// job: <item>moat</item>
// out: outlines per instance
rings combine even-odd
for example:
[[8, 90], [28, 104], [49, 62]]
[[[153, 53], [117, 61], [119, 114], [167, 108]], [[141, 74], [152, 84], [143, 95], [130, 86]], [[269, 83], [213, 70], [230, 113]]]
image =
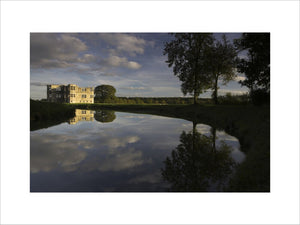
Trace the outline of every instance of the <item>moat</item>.
[[240, 149], [240, 145], [238, 139], [208, 125], [204, 124], [196, 124], [185, 120], [142, 114], [125, 113], [110, 111], [81, 110], [76, 110], [76, 117], [65, 122], [45, 129], [41, 129], [30, 132], [30, 192], [144, 192], [195, 191], [204, 192], [225, 191], [229, 182], [239, 165], [245, 160], [246, 156]]

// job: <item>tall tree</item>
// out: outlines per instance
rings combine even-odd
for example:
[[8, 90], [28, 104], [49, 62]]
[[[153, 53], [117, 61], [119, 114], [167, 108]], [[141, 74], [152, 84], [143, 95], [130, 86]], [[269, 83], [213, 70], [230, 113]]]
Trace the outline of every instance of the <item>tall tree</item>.
[[97, 86], [94, 91], [95, 95], [95, 102], [105, 103], [114, 102], [116, 98], [115, 93], [116, 93], [116, 89], [113, 86], [109, 85], [99, 85], [101, 86]]
[[212, 96], [214, 100], [215, 104], [218, 104], [218, 80], [222, 81], [222, 85], [226, 85], [229, 81], [233, 80], [236, 75], [235, 71], [236, 63], [236, 52], [233, 45], [229, 42], [225, 35], [222, 36], [222, 41], [218, 41], [212, 46], [208, 50], [206, 56], [207, 63], [206, 65], [208, 72], [211, 76], [211, 87], [213, 91]]
[[241, 81], [241, 84], [249, 88], [251, 93], [256, 90], [261, 89], [266, 92], [270, 92], [270, 33], [243, 33], [241, 38], [235, 40], [235, 46], [241, 51], [246, 51], [247, 55], [239, 59], [237, 67], [239, 72], [245, 74], [246, 78], [244, 81]]
[[168, 58], [167, 62], [169, 67], [173, 67], [174, 75], [178, 77], [181, 82], [182, 80], [181, 89], [184, 95], [190, 94], [194, 96], [194, 104], [196, 104], [198, 96], [204, 91], [209, 88], [209, 78], [206, 73], [205, 66], [205, 52], [208, 47], [212, 45], [214, 39], [212, 33], [176, 33], [173, 40], [165, 44], [164, 55], [167, 54]]

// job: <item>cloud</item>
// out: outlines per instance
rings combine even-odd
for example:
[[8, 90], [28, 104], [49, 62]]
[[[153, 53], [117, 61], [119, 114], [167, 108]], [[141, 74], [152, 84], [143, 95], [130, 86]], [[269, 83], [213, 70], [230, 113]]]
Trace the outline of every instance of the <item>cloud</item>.
[[91, 54], [84, 54], [80, 59], [80, 56], [77, 60], [78, 62], [83, 63], [92, 63], [97, 61], [97, 60], [96, 56], [95, 56]]
[[132, 61], [127, 61], [129, 60], [125, 57], [121, 57], [114, 55], [112, 55], [102, 60], [101, 64], [105, 66], [116, 67], [122, 67], [132, 69], [137, 69], [141, 68], [141, 65], [139, 63]]
[[30, 85], [33, 86], [47, 86], [48, 84], [47, 83], [39, 82], [31, 82]]
[[139, 86], [141, 87], [128, 86], [130, 87], [122, 87], [118, 89], [129, 90], [147, 90], [147, 91], [152, 89], [149, 87]]
[[162, 182], [160, 181], [162, 180], [160, 171], [156, 171], [156, 172], [140, 176], [135, 177], [129, 180], [129, 183], [134, 184], [147, 183], [154, 184]]
[[[131, 56], [135, 56], [137, 54], [143, 54], [147, 43], [144, 39], [128, 34], [114, 33], [102, 33], [98, 35], [101, 39], [108, 43], [112, 46], [116, 48], [115, 49], [118, 53], [123, 52], [129, 53]], [[153, 45], [153, 42], [148, 44]]]
[[246, 78], [243, 76], [237, 76], [236, 78], [235, 76], [235, 81], [244, 81]]
[[231, 94], [239, 95], [248, 93], [248, 90], [240, 90], [226, 89], [220, 89], [217, 91], [221, 94], [220, 95], [228, 93], [233, 93]]
[[78, 38], [73, 36], [70, 34], [43, 33], [31, 33], [30, 38], [30, 62], [32, 68], [65, 68], [74, 66], [75, 63], [89, 63], [95, 61], [95, 57], [91, 54], [82, 54], [89, 49], [86, 44]]

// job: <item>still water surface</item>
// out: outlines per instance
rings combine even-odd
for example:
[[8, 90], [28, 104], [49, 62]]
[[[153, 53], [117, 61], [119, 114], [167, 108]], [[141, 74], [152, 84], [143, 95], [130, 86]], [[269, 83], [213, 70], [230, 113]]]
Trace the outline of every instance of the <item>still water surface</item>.
[[31, 192], [154, 192], [177, 191], [222, 191], [226, 186], [229, 180], [233, 175], [237, 165], [245, 159], [245, 154], [240, 151], [239, 141], [234, 137], [204, 124], [194, 124], [189, 121], [178, 119], [142, 114], [137, 114], [105, 111], [76, 110], [76, 117], [67, 122], [44, 129], [37, 130], [30, 133], [30, 184]]

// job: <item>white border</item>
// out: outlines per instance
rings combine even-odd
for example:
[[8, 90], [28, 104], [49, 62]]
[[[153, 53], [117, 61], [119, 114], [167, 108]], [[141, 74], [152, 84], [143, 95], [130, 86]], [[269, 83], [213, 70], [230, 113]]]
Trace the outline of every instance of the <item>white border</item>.
[[[1, 5], [1, 205], [1, 224], [63, 224], [67, 223], [76, 224], [126, 224], [157, 223], [180, 224], [241, 224], [245, 223], [252, 224], [286, 224], [299, 223], [299, 71], [299, 1], [238, 2], [234, 1], [192, 2], [169, 1], [163, 2], [77, 2], [13, 2], [3, 1]], [[272, 52], [271, 68], [272, 116], [272, 135], [271, 139], [272, 177], [271, 193], [257, 193], [249, 194], [241, 193], [165, 194], [158, 193], [140, 194], [85, 193], [53, 194], [29, 194], [29, 38], [29, 32], [80, 32], [168, 32], [172, 31], [191, 32], [271, 32]]]

